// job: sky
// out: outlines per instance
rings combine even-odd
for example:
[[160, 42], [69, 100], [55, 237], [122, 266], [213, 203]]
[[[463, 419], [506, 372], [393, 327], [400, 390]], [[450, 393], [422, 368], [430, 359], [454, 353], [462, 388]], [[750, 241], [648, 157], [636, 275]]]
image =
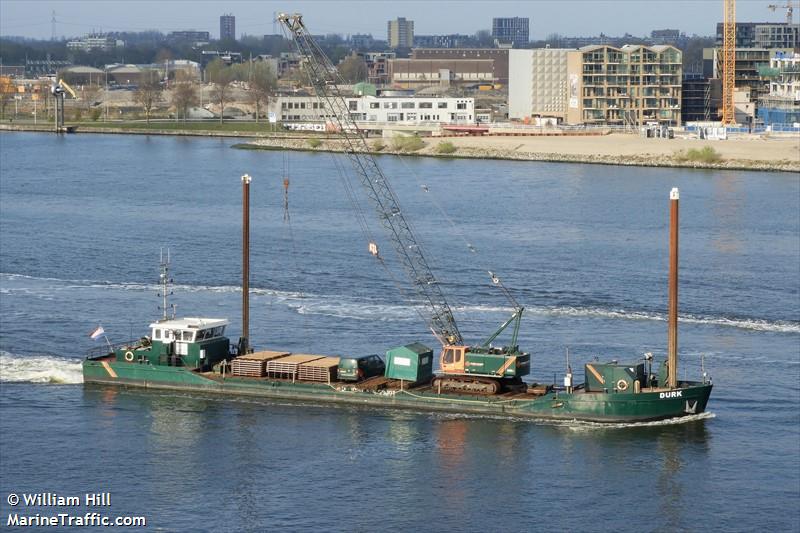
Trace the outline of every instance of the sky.
[[[638, 36], [648, 35], [652, 29], [679, 29], [687, 34], [714, 35], [717, 22], [722, 20], [723, 0], [426, 0], [315, 0], [309, 1], [221, 0], [0, 0], [0, 36], [21, 36], [46, 39], [51, 37], [53, 10], [56, 18], [56, 36], [78, 37], [93, 31], [140, 31], [155, 29], [164, 32], [193, 29], [210, 31], [213, 39], [219, 36], [219, 15], [230, 13], [235, 16], [237, 37], [246, 34], [259, 36], [273, 33], [273, 12], [302, 12], [307, 27], [315, 34], [338, 33], [344, 35], [370, 32], [375, 38], [386, 39], [387, 21], [401, 16], [413, 21], [417, 35], [454, 33], [473, 34], [480, 29], [490, 29], [492, 17], [516, 16], [529, 17], [531, 39], [542, 39], [553, 33], [569, 36], [606, 35], [615, 36], [627, 33]], [[785, 4], [787, 0], [737, 0], [738, 21], [785, 21], [785, 10], [770, 11], [768, 4]]]

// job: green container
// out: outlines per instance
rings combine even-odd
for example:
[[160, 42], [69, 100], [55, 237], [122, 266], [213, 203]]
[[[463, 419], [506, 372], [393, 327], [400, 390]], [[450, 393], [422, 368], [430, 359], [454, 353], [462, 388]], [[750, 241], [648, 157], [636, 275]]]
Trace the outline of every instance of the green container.
[[628, 365], [613, 363], [590, 363], [585, 365], [585, 380], [587, 392], [608, 392], [621, 393], [625, 392], [630, 393], [634, 392], [634, 382], [638, 381], [640, 386], [644, 386], [645, 380], [644, 363], [639, 363]]
[[400, 347], [394, 348], [386, 352], [386, 364], [385, 377], [415, 383], [428, 381], [432, 378], [433, 372], [433, 351], [426, 346], [420, 343], [413, 343]]

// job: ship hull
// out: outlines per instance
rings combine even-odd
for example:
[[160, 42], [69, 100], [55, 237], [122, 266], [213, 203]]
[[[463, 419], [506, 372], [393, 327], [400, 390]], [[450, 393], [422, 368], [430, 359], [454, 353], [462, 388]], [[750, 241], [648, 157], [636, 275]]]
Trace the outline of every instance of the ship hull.
[[253, 396], [303, 402], [358, 405], [369, 407], [395, 409], [407, 409], [530, 419], [571, 420], [611, 423], [644, 422], [704, 413], [713, 385], [694, 382], [683, 382], [675, 390], [643, 391], [639, 393], [566, 393], [561, 390], [536, 397], [527, 395], [505, 396], [480, 396], [464, 394], [438, 394], [429, 388], [373, 391], [359, 389], [358, 384], [299, 382], [264, 378], [226, 377], [206, 373], [201, 374], [184, 367], [170, 367], [103, 360], [86, 359], [83, 365], [84, 381], [91, 384], [152, 389], [189, 391], [232, 396]]

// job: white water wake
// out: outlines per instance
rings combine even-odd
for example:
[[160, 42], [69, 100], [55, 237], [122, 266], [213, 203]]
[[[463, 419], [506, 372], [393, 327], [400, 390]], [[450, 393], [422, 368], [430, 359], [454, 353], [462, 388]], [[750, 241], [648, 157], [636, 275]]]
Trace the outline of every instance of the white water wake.
[[21, 356], [4, 351], [0, 351], [0, 382], [17, 382], [63, 384], [78, 384], [83, 383], [82, 366], [82, 360], [50, 356]]
[[[410, 304], [375, 303], [354, 297], [304, 293], [261, 288], [251, 288], [251, 294], [255, 297], [267, 297], [284, 304], [299, 314], [329, 316], [340, 318], [370, 321], [417, 320], [417, 306]], [[557, 306], [526, 306], [527, 313], [542, 316], [559, 316], [641, 321], [667, 321], [666, 313], [592, 307]], [[26, 280], [57, 283], [33, 289], [26, 287], [3, 287], [0, 292], [8, 294], [15, 291], [28, 292], [32, 290], [36, 292], [86, 288], [131, 291], [156, 291], [160, 288], [155, 284], [116, 282], [102, 282], [87, 280], [62, 280], [51, 278], [37, 278], [19, 274], [0, 273], [0, 279], [11, 281]], [[690, 324], [741, 329], [764, 332], [800, 334], [800, 322], [751, 318], [730, 318], [722, 316], [708, 316], [688, 314], [681, 314], [678, 322]], [[175, 284], [174, 291], [182, 293], [213, 293], [220, 294], [241, 292], [241, 287], [229, 285], [212, 286], [208, 285], [189, 285]], [[484, 305], [453, 306], [454, 312], [466, 314], [506, 314], [511, 312], [508, 307]]]

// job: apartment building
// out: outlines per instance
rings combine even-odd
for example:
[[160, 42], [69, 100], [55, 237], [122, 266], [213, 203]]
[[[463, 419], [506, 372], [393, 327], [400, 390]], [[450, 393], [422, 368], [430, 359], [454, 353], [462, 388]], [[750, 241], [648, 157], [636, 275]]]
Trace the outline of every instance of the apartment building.
[[501, 17], [499, 18], [493, 18], [492, 25], [492, 37], [498, 43], [502, 45], [511, 45], [515, 47], [523, 47], [528, 45], [529, 41], [529, 18], [525, 17]]
[[554, 117], [571, 124], [622, 125], [640, 125], [651, 121], [671, 126], [680, 124], [682, 70], [682, 53], [677, 48], [667, 45], [646, 46], [638, 45], [625, 45], [620, 48], [607, 45], [594, 45], [575, 50], [537, 50], [527, 54], [513, 54], [509, 63], [509, 118], [523, 119], [535, 116]]
[[[735, 28], [736, 48], [779, 48], [800, 49], [800, 24], [795, 24], [768, 22], [737, 22]], [[723, 32], [724, 24], [719, 22], [716, 28], [716, 46], [721, 47], [723, 43]]]
[[410, 49], [414, 43], [414, 21], [400, 17], [395, 20], [388, 21], [387, 26], [387, 40], [390, 48], [395, 49]]
[[800, 53], [788, 54], [780, 53], [771, 58], [769, 71], [765, 73], [769, 76], [769, 93], [761, 97], [758, 102], [758, 118], [765, 124], [771, 125], [780, 124], [788, 125], [800, 123]]
[[235, 15], [227, 14], [220, 16], [220, 40], [236, 40], [235, 19]]

